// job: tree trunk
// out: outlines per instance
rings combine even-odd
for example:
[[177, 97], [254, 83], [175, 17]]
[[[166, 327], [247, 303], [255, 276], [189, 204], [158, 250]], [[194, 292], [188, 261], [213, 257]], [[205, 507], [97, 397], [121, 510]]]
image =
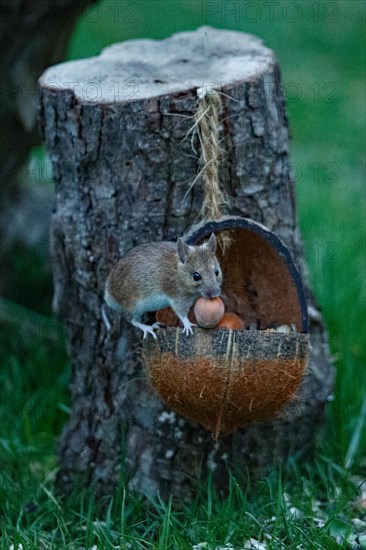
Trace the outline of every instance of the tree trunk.
[[[111, 492], [120, 476], [134, 488], [145, 493], [187, 496], [194, 487], [196, 473], [204, 476], [210, 469], [221, 483], [226, 477], [227, 465], [241, 472], [247, 467], [259, 475], [278, 460], [284, 460], [291, 454], [303, 454], [312, 446], [316, 426], [320, 425], [324, 406], [331, 390], [332, 376], [325, 331], [308, 284], [301, 241], [296, 221], [294, 187], [288, 161], [288, 128], [278, 66], [272, 53], [254, 36], [204, 27], [193, 32], [179, 33], [163, 41], [130, 41], [107, 48], [98, 58], [62, 64], [46, 71], [41, 79], [41, 117], [48, 151], [52, 159], [56, 184], [56, 206], [52, 224], [52, 243], [54, 278], [54, 309], [66, 322], [69, 332], [69, 347], [73, 370], [71, 386], [72, 398], [71, 417], [61, 437], [59, 449], [60, 473], [57, 481], [64, 492], [79, 484], [94, 485], [101, 494]], [[228, 213], [249, 217], [268, 226], [287, 246], [303, 278], [308, 300], [312, 346], [308, 370], [295, 401], [276, 419], [255, 424], [215, 443], [207, 431], [166, 408], [147, 382], [141, 366], [141, 334], [124, 321], [115, 318], [109, 334], [101, 318], [104, 284], [112, 265], [131, 248], [140, 242], [178, 238], [196, 220], [202, 206], [202, 188], [199, 181], [187, 192], [199, 169], [199, 144], [195, 141], [196, 155], [192, 150], [190, 137], [184, 139], [194, 123], [193, 116], [197, 109], [197, 88], [211, 82], [222, 91], [223, 112], [220, 133], [223, 152], [220, 179], [229, 197]]]
[[[22, 202], [22, 187], [19, 172], [27, 158], [31, 147], [42, 141], [37, 125], [37, 107], [38, 99], [37, 80], [46, 67], [61, 60], [64, 56], [67, 45], [76, 20], [85, 7], [96, 0], [18, 0], [2, 0], [0, 6], [0, 66], [1, 88], [0, 117], [1, 134], [0, 141], [0, 172], [2, 200], [0, 207], [0, 215], [3, 231], [8, 234], [7, 226], [13, 222], [13, 217], [9, 211], [9, 202], [18, 207]], [[32, 197], [29, 193], [25, 196], [23, 216], [27, 214]], [[15, 228], [11, 228], [10, 234], [15, 233]], [[39, 204], [39, 196], [34, 203]]]

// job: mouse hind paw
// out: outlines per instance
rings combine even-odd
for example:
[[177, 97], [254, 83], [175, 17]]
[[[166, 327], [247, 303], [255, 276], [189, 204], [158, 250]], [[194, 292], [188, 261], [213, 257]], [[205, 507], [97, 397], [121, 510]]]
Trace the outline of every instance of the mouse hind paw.
[[154, 329], [166, 328], [167, 325], [165, 323], [161, 322], [154, 322], [152, 326], [153, 330]]
[[132, 320], [131, 322], [133, 326], [142, 330], [144, 334], [143, 339], [145, 339], [149, 333], [150, 334], [152, 335], [154, 339], [157, 339], [157, 335], [155, 334], [154, 329], [158, 328], [155, 323], [151, 326], [152, 325], [147, 325], [135, 320]]

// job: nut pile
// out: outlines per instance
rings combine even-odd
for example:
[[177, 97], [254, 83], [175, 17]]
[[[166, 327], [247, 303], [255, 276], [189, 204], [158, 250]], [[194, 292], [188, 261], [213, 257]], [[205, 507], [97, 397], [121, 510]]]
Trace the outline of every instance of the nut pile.
[[[208, 299], [200, 297], [195, 303], [188, 316], [191, 322], [198, 325], [203, 328], [241, 330], [245, 330], [245, 324], [242, 318], [234, 312], [225, 312], [225, 306], [223, 301], [220, 297]], [[156, 312], [156, 321], [168, 326], [178, 327], [182, 325], [180, 321], [172, 309], [169, 307]], [[296, 332], [296, 326], [281, 325], [271, 328], [264, 329], [268, 332], [281, 332], [285, 333]], [[255, 329], [257, 326], [249, 327]]]

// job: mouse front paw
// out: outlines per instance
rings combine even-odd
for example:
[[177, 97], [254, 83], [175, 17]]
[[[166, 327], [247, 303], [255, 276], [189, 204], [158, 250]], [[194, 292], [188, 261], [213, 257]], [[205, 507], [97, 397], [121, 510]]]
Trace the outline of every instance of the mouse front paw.
[[189, 334], [193, 334], [193, 330], [192, 327], [197, 326], [190, 322], [188, 318], [186, 318], [182, 320], [183, 324], [183, 334], [187, 335], [188, 336]]

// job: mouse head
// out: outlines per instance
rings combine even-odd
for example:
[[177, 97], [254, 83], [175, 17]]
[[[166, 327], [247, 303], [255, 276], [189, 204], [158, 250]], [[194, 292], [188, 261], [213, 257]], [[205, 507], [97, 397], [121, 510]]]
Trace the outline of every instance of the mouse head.
[[184, 276], [185, 283], [192, 289], [192, 292], [207, 298], [213, 298], [221, 295], [222, 272], [216, 256], [217, 241], [214, 233], [212, 233], [208, 241], [200, 246], [191, 246], [186, 244], [181, 237], [178, 239], [177, 244], [178, 256], [179, 260], [178, 269]]

